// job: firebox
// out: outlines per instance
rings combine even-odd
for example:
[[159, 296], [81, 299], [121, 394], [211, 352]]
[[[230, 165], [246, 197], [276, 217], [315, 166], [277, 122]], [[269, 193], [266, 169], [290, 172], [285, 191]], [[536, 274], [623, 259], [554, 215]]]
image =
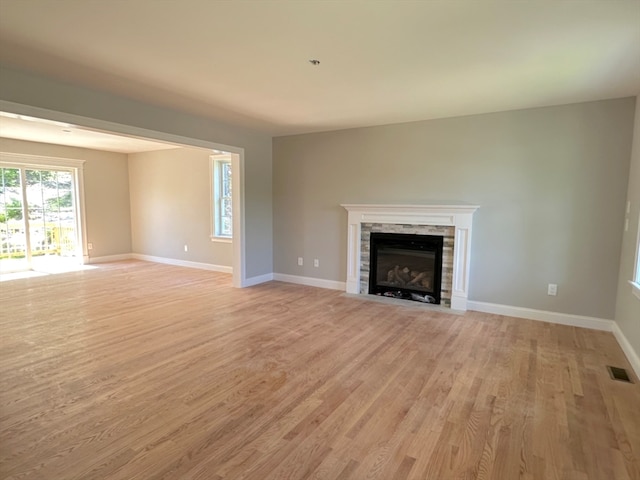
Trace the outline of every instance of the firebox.
[[437, 304], [441, 304], [441, 284], [443, 240], [443, 236], [388, 233], [372, 232], [370, 242], [370, 262], [369, 293], [373, 294]]

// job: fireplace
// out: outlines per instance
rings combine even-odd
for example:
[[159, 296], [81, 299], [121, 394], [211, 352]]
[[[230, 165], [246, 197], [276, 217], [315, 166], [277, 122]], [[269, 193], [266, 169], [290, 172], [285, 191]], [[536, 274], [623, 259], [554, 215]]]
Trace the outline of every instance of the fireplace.
[[479, 206], [473, 205], [453, 204], [409, 205], [352, 204], [342, 204], [348, 212], [347, 225], [347, 239], [346, 292], [352, 294], [368, 294], [370, 270], [370, 236], [373, 232], [445, 236], [444, 241], [441, 280], [442, 280], [440, 300], [442, 306], [449, 306], [455, 310], [467, 310], [472, 230], [472, 215]]
[[370, 258], [369, 293], [379, 295], [436, 304], [441, 304], [441, 280], [442, 274], [443, 236], [388, 233], [372, 232], [370, 239]]

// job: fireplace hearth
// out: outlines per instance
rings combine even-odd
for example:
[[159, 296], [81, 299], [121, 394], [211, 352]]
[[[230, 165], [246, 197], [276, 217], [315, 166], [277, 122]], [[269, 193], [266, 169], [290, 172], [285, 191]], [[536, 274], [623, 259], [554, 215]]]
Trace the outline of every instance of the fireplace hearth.
[[387, 233], [371, 232], [370, 247], [371, 256], [370, 260], [369, 293], [379, 295], [436, 304], [441, 304], [441, 281], [443, 246], [443, 236]]

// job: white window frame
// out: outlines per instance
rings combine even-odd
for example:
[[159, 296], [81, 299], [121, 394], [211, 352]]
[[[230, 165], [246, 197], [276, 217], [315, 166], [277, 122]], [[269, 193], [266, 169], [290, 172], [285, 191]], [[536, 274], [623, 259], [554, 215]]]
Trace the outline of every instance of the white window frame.
[[[223, 179], [222, 170], [222, 166], [226, 164], [232, 165], [231, 153], [222, 152], [224, 153], [215, 154], [210, 156], [211, 202], [212, 213], [211, 216], [211, 240], [214, 241], [230, 243], [233, 238], [233, 232], [230, 234], [224, 234], [222, 231], [222, 196], [223, 190], [222, 185]], [[233, 226], [233, 215], [231, 222]]]

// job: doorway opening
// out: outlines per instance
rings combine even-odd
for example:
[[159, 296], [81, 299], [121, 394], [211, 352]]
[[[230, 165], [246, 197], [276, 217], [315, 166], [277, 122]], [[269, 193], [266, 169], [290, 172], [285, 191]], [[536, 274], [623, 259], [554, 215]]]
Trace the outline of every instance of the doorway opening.
[[[232, 282], [235, 287], [245, 287], [254, 283], [246, 277], [244, 221], [244, 148], [162, 132], [77, 115], [4, 101], [0, 100], [0, 112], [12, 112], [10, 115], [33, 119], [42, 119], [46, 122], [59, 125], [64, 123], [83, 130], [103, 133], [124, 138], [130, 138], [168, 144], [178, 147], [190, 147], [210, 151], [223, 151], [231, 154], [232, 187], [232, 218], [233, 232], [232, 251]], [[87, 263], [90, 246], [87, 242], [86, 231], [82, 230], [81, 235], [82, 262]], [[64, 142], [48, 141], [62, 145], [71, 145]], [[82, 189], [82, 182], [78, 182], [79, 188]], [[82, 229], [86, 228], [83, 223]]]

